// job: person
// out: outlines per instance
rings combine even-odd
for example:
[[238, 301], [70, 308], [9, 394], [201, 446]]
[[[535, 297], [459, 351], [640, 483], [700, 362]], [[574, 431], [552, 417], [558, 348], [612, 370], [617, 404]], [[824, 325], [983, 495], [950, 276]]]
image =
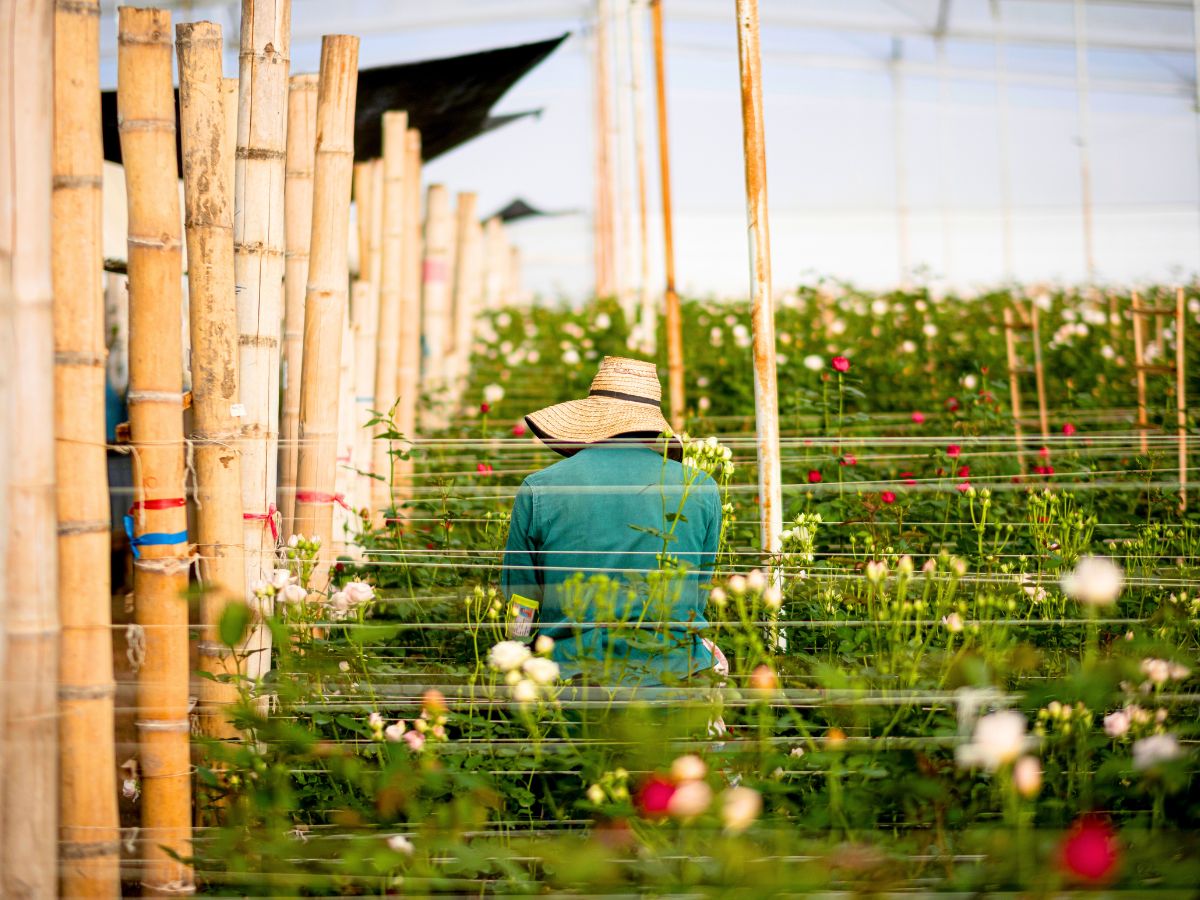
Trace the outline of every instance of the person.
[[605, 357], [586, 398], [553, 405], [524, 417], [532, 434], [565, 458], [525, 478], [515, 497], [502, 565], [502, 587], [508, 601], [533, 601], [541, 608], [537, 632], [554, 638], [553, 656], [563, 676], [632, 686], [677, 684], [714, 667], [713, 646], [704, 638], [706, 589], [719, 546], [722, 510], [718, 487], [706, 473], [681, 463], [682, 447], [661, 412], [661, 386], [653, 363], [621, 357]]

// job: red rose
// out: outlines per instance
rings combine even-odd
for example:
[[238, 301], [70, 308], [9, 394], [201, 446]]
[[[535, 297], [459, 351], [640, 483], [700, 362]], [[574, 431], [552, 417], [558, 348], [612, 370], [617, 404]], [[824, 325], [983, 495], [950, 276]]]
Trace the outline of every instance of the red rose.
[[834, 370], [840, 373], [845, 373], [849, 371], [850, 367], [850, 363], [848, 359], [842, 356], [836, 356], [831, 361], [831, 365]]
[[954, 397], [949, 397], [945, 402], [946, 408], [950, 411], [957, 411], [959, 408], [959, 404], [958, 400]]
[[961, 493], [965, 493], [969, 491], [972, 487], [970, 483], [965, 481], [957, 485], [957, 490]]
[[480, 413], [487, 415], [490, 411], [490, 405], [485, 402], [480, 404]]
[[815, 484], [822, 482], [822, 476], [819, 470], [810, 470], [807, 474], [808, 483]]
[[961, 466], [957, 472], [958, 477], [967, 478], [970, 474], [970, 466]]
[[856, 457], [852, 454], [845, 454], [839, 461], [840, 465], [845, 466], [852, 466], [856, 465]]
[[1069, 437], [1075, 434], [1077, 429], [1072, 423], [1067, 423], [1062, 426], [1062, 431], [1063, 435]]
[[911, 415], [911, 419], [914, 423], [918, 424], [922, 424], [926, 421], [926, 417], [922, 412], [918, 411], [914, 411]]
[[484, 475], [489, 475], [493, 473], [493, 468], [489, 463], [477, 463], [477, 473]]
[[896, 499], [896, 494], [891, 491], [883, 491], [880, 496], [883, 503], [888, 504], [894, 503]]
[[903, 472], [898, 475], [905, 485], [915, 485], [916, 483], [914, 473], [910, 472]]
[[1045, 458], [1049, 458], [1051, 454], [1050, 449], [1046, 446], [1044, 446], [1039, 449], [1039, 456]]
[[951, 458], [957, 458], [961, 453], [961, 447], [955, 444], [951, 444], [946, 449], [947, 455]]
[[643, 816], [650, 817], [666, 816], [669, 803], [676, 789], [674, 784], [659, 775], [652, 775], [641, 787], [637, 796], [637, 804]]
[[1086, 816], [1075, 823], [1064, 839], [1059, 850], [1060, 867], [1064, 873], [1087, 882], [1103, 882], [1115, 873], [1120, 861], [1120, 849], [1116, 833], [1105, 820], [1092, 816]]
[[518, 437], [523, 436], [526, 432], [526, 426], [522, 423], [519, 422], [513, 426], [512, 431], [513, 436]]

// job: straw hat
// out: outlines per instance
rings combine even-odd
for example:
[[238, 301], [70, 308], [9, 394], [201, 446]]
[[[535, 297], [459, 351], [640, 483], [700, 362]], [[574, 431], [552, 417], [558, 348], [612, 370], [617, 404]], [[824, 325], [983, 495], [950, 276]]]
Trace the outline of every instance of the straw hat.
[[584, 446], [607, 440], [622, 434], [637, 433], [657, 436], [670, 430], [661, 410], [662, 391], [655, 365], [646, 361], [610, 356], [604, 358], [593, 381], [587, 398], [560, 403], [529, 414], [524, 418], [534, 434], [551, 448], [565, 456], [571, 455]]

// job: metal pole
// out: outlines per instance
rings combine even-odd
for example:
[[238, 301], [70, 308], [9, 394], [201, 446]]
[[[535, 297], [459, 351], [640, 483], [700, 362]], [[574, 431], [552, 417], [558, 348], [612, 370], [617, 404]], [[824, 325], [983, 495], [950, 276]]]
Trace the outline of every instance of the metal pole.
[[633, 99], [633, 125], [638, 217], [639, 270], [638, 281], [642, 351], [650, 357], [657, 353], [657, 331], [658, 319], [649, 280], [648, 227], [645, 125], [645, 52], [643, 38], [645, 23], [643, 13], [645, 0], [633, 0], [628, 17], [631, 60], [631, 88]]
[[906, 289], [910, 286], [911, 264], [910, 235], [910, 213], [907, 187], [906, 138], [904, 115], [904, 88], [903, 77], [899, 64], [902, 57], [903, 47], [901, 38], [894, 38], [890, 69], [893, 92], [893, 117], [897, 223], [898, 255], [901, 289]]
[[1014, 256], [1014, 237], [1012, 217], [1011, 153], [1010, 130], [1010, 110], [1007, 65], [1007, 41], [1004, 33], [999, 0], [991, 0], [991, 12], [995, 33], [995, 63], [998, 112], [998, 130], [999, 168], [1002, 210], [1003, 234], [1003, 268], [1006, 281], [1012, 281], [1015, 275]]
[[667, 115], [662, 0], [651, 0], [656, 86], [657, 121], [664, 244], [666, 331], [668, 362], [670, 421], [673, 428], [682, 431], [685, 397], [683, 349], [680, 302], [676, 292], [673, 243], [673, 227], [670, 174], [669, 134]]
[[1077, 85], [1081, 190], [1086, 281], [1094, 284], [1096, 274], [1094, 248], [1093, 208], [1089, 145], [1090, 125], [1090, 106], [1088, 92], [1088, 50], [1086, 30], [1086, 11], [1085, 0], [1074, 0], [1074, 32], [1076, 56], [1076, 81]]
[[782, 509], [773, 299], [771, 289], [770, 247], [768, 215], [758, 4], [756, 0], [736, 0], [750, 262], [755, 402], [760, 503], [760, 532], [763, 552], [769, 556], [779, 552], [782, 527]]

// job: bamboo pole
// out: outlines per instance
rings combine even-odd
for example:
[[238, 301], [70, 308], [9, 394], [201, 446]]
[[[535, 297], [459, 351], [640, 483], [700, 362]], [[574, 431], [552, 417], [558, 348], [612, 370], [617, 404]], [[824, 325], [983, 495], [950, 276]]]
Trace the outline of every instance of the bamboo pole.
[[297, 441], [302, 363], [303, 327], [312, 213], [312, 172], [315, 143], [317, 74], [302, 74], [290, 77], [289, 84], [285, 171], [285, 298], [283, 359], [284, 391], [280, 433], [279, 501], [285, 536], [293, 533], [296, 478]]
[[[290, 36], [290, 0], [243, 0], [239, 61], [239, 105], [234, 212], [235, 275], [238, 293], [239, 354], [241, 402], [245, 408], [241, 444], [241, 469], [247, 600], [254, 607], [252, 592], [257, 581], [269, 580], [276, 565], [277, 497], [280, 356], [279, 341], [283, 309], [284, 239], [284, 194]], [[246, 674], [256, 678], [270, 669], [270, 631], [260, 623], [255, 627], [246, 644]]]
[[317, 140], [314, 160], [312, 229], [305, 315], [295, 526], [300, 533], [321, 538], [322, 547], [311, 585], [320, 591], [327, 583], [332, 555], [333, 504], [340, 499], [334, 487], [337, 466], [338, 374], [341, 357], [342, 331], [348, 299], [348, 237], [353, 159], [354, 121], [357, 81], [358, 38], [345, 35], [326, 35], [322, 40], [317, 109]]
[[610, 53], [608, 45], [608, 0], [596, 0], [595, 48], [593, 81], [595, 92], [594, 142], [595, 146], [594, 175], [594, 190], [595, 198], [593, 211], [595, 291], [597, 297], [611, 297], [615, 290], [614, 265], [614, 233], [610, 121]]
[[505, 261], [503, 224], [498, 217], [493, 216], [484, 223], [484, 308], [493, 310], [499, 308], [504, 302], [503, 294], [505, 277], [504, 271]]
[[143, 886], [149, 895], [173, 894], [192, 885], [192, 870], [171, 855], [191, 855], [191, 809], [188, 699], [189, 687], [187, 586], [189, 565], [184, 465], [182, 403], [181, 242], [172, 91], [170, 14], [164, 10], [123, 8], [119, 10], [118, 109], [128, 200], [128, 263], [130, 298], [130, 386], [128, 396], [132, 443], [135, 454], [135, 503], [129, 519], [134, 536], [134, 593], [137, 623], [144, 635], [145, 656], [138, 674], [138, 727], [143, 784], [142, 827], [149, 836], [142, 842]]
[[760, 535], [763, 553], [771, 557], [779, 552], [782, 527], [782, 510], [773, 300], [771, 290], [770, 244], [769, 232], [758, 9], [757, 0], [736, 0], [748, 222], [750, 237], [750, 259], [754, 378], [760, 506]]
[[[402, 271], [404, 246], [405, 196], [405, 136], [408, 115], [402, 111], [389, 111], [382, 115], [382, 188], [379, 199], [381, 213], [380, 270], [380, 295], [377, 326], [378, 342], [374, 389], [375, 409], [387, 412], [395, 401], [401, 334], [401, 306], [403, 295]], [[371, 479], [370, 506], [377, 523], [392, 503], [390, 487], [394, 478], [388, 444], [385, 440], [372, 440], [370, 462], [371, 471], [386, 480]], [[370, 432], [376, 436], [386, 430], [379, 424]]]
[[617, 295], [627, 320], [636, 334], [641, 331], [638, 319], [638, 304], [634, 283], [634, 183], [630, 144], [633, 129], [630, 81], [627, 74], [630, 65], [628, 36], [629, 0], [614, 0], [614, 39], [617, 115], [611, 123], [617, 158], [617, 189], [619, 193], [619, 247], [616, 254]]
[[[374, 480], [369, 474], [372, 467], [372, 429], [366, 424], [372, 419], [372, 411], [378, 408], [375, 395], [376, 371], [379, 353], [379, 313], [381, 290], [383, 204], [383, 160], [376, 159], [365, 165], [362, 198], [366, 203], [360, 210], [366, 220], [367, 289], [360, 299], [358, 294], [352, 294], [350, 308], [353, 337], [351, 348], [354, 377], [350, 411], [353, 430], [353, 467], [360, 473], [354, 476], [355, 507], [369, 506]], [[355, 166], [356, 179], [360, 168]], [[360, 188], [356, 180], [356, 194]]]
[[103, 292], [102, 193], [103, 160], [99, 76], [99, 1], [57, 5], [55, 12], [53, 238], [56, 460], [58, 474], [59, 574], [62, 633], [59, 680], [61, 891], [62, 896], [117, 897], [120, 891], [114, 724], [114, 683], [111, 646], [110, 531], [105, 415], [105, 304]]
[[[421, 140], [419, 130], [408, 128], [405, 133], [403, 240], [401, 279], [402, 283], [400, 345], [395, 393], [398, 403], [395, 419], [398, 431], [409, 441], [416, 440], [421, 357]], [[410, 496], [413, 461], [409, 460], [395, 460], [394, 471], [396, 479], [393, 500], [403, 500]]]
[[668, 121], [663, 26], [662, 0], [651, 0], [655, 64], [657, 121], [664, 243], [666, 330], [668, 362], [668, 387], [670, 423], [675, 430], [682, 431], [685, 403], [685, 388], [681, 308], [675, 285], [675, 277]]
[[1024, 474], [1027, 468], [1023, 431], [1019, 375], [1019, 363], [1016, 350], [1015, 324], [1013, 310], [1009, 305], [1003, 309], [1006, 355], [1009, 379], [1011, 409], [1014, 423], [1014, 433], [1020, 470]]
[[[12, 102], [14, 98], [15, 63], [10, 59], [0, 60], [0, 424], [0, 517], [0, 560], [9, 563], [12, 543], [11, 512], [11, 479], [13, 472], [10, 464], [18, 442], [13, 426], [16, 422], [15, 372], [12, 367], [15, 343], [15, 313], [12, 286], [12, 261], [15, 207], [11, 201], [14, 190], [13, 137], [17, 132]], [[0, 725], [7, 727], [7, 621], [9, 578], [7, 572], [0, 582], [0, 650]], [[0, 831], [0, 890], [9, 885], [7, 874], [8, 842]], [[0, 46], [10, 46], [13, 20], [5, 9], [0, 15]], [[7, 779], [0, 777], [0, 827], [8, 817]], [[0, 735], [0, 766], [5, 763], [8, 751], [7, 744]]]
[[445, 387], [446, 313], [450, 298], [449, 271], [449, 251], [452, 235], [452, 226], [448, 192], [443, 184], [431, 184], [427, 190], [424, 235], [421, 308], [424, 338], [421, 392], [425, 400], [423, 428], [445, 427], [440, 401]]
[[1141, 308], [1142, 304], [1138, 292], [1132, 292], [1132, 319], [1134, 339], [1135, 374], [1137, 397], [1137, 423], [1140, 451], [1145, 456], [1148, 452], [1148, 444], [1147, 431], [1149, 427], [1148, 418], [1144, 345], [1144, 323]]
[[237, 321], [233, 245], [234, 135], [229, 132], [229, 111], [222, 77], [222, 34], [220, 26], [206, 21], [176, 26], [180, 89], [179, 96], [190, 302], [193, 448], [196, 477], [196, 519], [200, 577], [206, 590], [201, 605], [200, 670], [215, 677], [198, 680], [201, 731], [209, 737], [229, 739], [238, 736], [223, 709], [238, 699], [238, 684], [214, 676], [237, 675], [236, 659], [218, 637], [218, 624], [226, 606], [245, 597], [244, 533], [241, 506], [241, 471], [237, 453], [239, 388]]
[[50, 0], [23, 0], [0, 5], [0, 178], [0, 275], [8, 284], [8, 311], [14, 342], [8, 349], [11, 369], [9, 417], [2, 428], [10, 437], [7, 497], [11, 531], [5, 561], [7, 641], [0, 693], [8, 694], [3, 702], [3, 807], [0, 811], [0, 868], [3, 872], [0, 894], [10, 897], [49, 897], [57, 894], [58, 756], [58, 703], [59, 579], [55, 495], [54, 367], [55, 340], [51, 240], [54, 74], [54, 13]]
[[646, 155], [645, 60], [643, 3], [639, 1], [632, 4], [628, 15], [631, 61], [631, 86], [633, 105], [633, 125], [638, 221], [638, 283], [642, 352], [649, 356], [657, 354], [657, 338], [658, 316], [650, 284], [649, 269], [647, 175]]
[[355, 393], [357, 372], [356, 361], [356, 332], [352, 323], [352, 311], [356, 304], [364, 306], [369, 304], [372, 285], [366, 281], [358, 280], [352, 284], [341, 327], [342, 335], [338, 374], [337, 456], [333, 491], [336, 495], [344, 498], [344, 502], [333, 507], [333, 520], [334, 552], [339, 557], [353, 554], [355, 546], [350, 536], [360, 530], [355, 510], [360, 504], [357, 493], [358, 481], [352, 469], [358, 464], [355, 456], [357, 436], [357, 410]]
[[1176, 326], [1176, 359], [1175, 363], [1177, 428], [1180, 492], [1180, 512], [1185, 513], [1187, 508], [1188, 462], [1187, 406], [1186, 399], [1186, 310], [1184, 290], [1179, 286], [1176, 290], [1176, 308], [1175, 312]]
[[523, 267], [521, 247], [512, 244], [509, 248], [506, 287], [509, 305], [519, 306], [524, 304]]
[[455, 402], [461, 398], [469, 364], [472, 325], [477, 302], [479, 253], [478, 198], [475, 192], [458, 192], [456, 200], [455, 223], [455, 270], [453, 284], [452, 320], [453, 348], [448, 376]]

